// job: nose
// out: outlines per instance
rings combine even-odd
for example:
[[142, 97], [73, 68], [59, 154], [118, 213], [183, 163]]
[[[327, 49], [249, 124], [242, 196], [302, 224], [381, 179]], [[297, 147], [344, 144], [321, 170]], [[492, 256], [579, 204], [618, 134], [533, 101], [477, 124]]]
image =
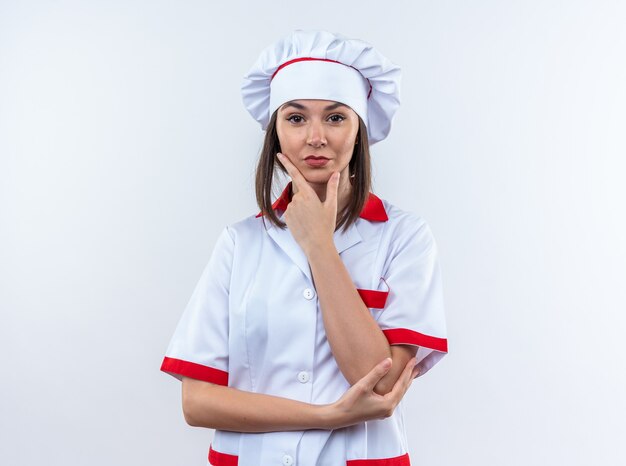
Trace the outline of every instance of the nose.
[[327, 142], [324, 133], [322, 123], [313, 121], [309, 126], [307, 137], [307, 144], [316, 147], [321, 147], [327, 144]]

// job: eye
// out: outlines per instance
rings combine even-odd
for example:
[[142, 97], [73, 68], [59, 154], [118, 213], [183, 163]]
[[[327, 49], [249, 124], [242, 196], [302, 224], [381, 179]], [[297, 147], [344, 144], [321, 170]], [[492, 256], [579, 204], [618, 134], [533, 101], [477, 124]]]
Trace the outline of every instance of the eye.
[[302, 120], [302, 116], [300, 115], [295, 114], [290, 116], [287, 119], [287, 121], [289, 121], [293, 123], [300, 123]]
[[[345, 118], [343, 115], [338, 114], [334, 114], [329, 117], [334, 122], [340, 122], [346, 119]], [[337, 118], [339, 119], [336, 119]]]

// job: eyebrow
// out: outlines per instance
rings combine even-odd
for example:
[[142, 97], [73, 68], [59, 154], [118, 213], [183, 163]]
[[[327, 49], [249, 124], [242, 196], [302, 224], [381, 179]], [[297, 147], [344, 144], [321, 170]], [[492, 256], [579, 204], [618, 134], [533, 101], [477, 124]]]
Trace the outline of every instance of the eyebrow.
[[[294, 102], [288, 102], [283, 106], [283, 110], [290, 106], [301, 110], [305, 110], [306, 108], [305, 106]], [[330, 105], [324, 108], [325, 111], [327, 111], [335, 109], [339, 107], [347, 107], [345, 104], [338, 102], [335, 103]]]

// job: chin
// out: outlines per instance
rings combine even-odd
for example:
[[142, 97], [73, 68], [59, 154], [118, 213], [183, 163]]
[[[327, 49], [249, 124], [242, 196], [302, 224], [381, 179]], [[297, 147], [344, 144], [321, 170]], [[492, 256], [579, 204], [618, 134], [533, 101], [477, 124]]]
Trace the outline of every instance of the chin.
[[307, 173], [308, 174], [303, 174], [306, 181], [310, 183], [317, 184], [326, 184], [329, 180], [332, 172], [328, 172], [324, 171], [326, 172], [321, 172], [313, 174]]

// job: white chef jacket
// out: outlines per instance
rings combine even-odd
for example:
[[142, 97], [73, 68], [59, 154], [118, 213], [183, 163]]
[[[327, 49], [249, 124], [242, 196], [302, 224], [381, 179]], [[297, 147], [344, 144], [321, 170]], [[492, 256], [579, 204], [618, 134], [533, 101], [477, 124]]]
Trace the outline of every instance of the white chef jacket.
[[[314, 404], [326, 404], [336, 402], [350, 387], [338, 366], [327, 341], [319, 302], [306, 256], [288, 229], [282, 230], [263, 218], [260, 212], [227, 226], [222, 230], [209, 260], [174, 332], [161, 365], [161, 370], [181, 380], [183, 376], [253, 392], [274, 395]], [[334, 232], [334, 243], [361, 297], [391, 345], [405, 344], [418, 346], [417, 357], [421, 377], [448, 352], [441, 275], [436, 244], [429, 227], [421, 216], [402, 210], [371, 193], [357, 221], [345, 232], [340, 229]], [[403, 419], [403, 405], [401, 401], [391, 417], [332, 430], [313, 429], [302, 431], [251, 433], [216, 430], [209, 448], [208, 464], [215, 466], [266, 466], [270, 465], [301, 466], [410, 466], [409, 451]], [[291, 196], [291, 181], [272, 206], [281, 219]]]

